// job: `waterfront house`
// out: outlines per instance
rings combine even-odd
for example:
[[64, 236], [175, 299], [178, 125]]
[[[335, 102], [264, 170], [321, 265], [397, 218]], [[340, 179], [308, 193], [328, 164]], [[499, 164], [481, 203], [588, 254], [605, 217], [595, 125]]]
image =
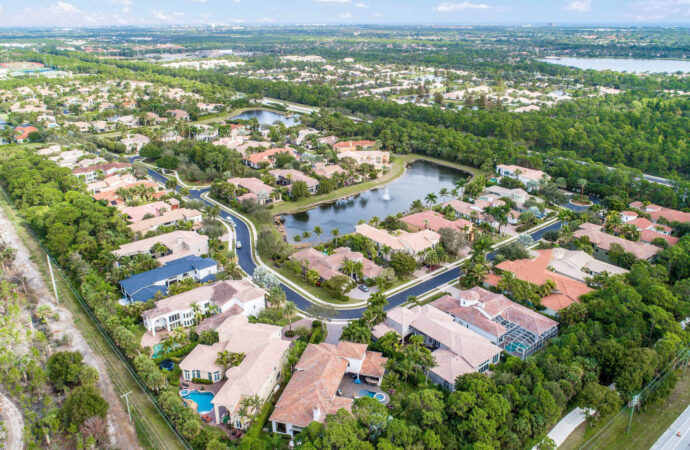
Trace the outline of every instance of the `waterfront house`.
[[357, 233], [373, 241], [384, 257], [390, 257], [390, 253], [385, 255], [383, 253], [383, 248], [389, 248], [392, 252], [399, 251], [407, 253], [419, 259], [426, 250], [439, 244], [441, 235], [429, 229], [425, 229], [412, 233], [402, 230], [398, 230], [391, 232], [373, 227], [367, 224], [360, 224], [355, 227]]
[[501, 176], [504, 176], [516, 179], [522, 182], [528, 191], [533, 191], [538, 189], [543, 179], [548, 179], [550, 178], [545, 172], [538, 170], [512, 165], [498, 164], [495, 171]]

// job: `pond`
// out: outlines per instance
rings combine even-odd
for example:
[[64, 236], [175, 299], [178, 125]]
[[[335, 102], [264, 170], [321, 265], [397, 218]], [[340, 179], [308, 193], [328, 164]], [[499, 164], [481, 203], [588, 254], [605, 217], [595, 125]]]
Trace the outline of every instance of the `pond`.
[[[319, 240], [331, 239], [331, 229], [337, 228], [341, 235], [352, 233], [361, 218], [367, 221], [375, 216], [383, 220], [386, 216], [407, 211], [414, 200], [423, 200], [431, 191], [437, 195], [439, 202], [443, 201], [438, 194], [442, 187], [452, 191], [458, 179], [469, 177], [467, 173], [453, 168], [418, 159], [410, 165], [402, 176], [389, 184], [329, 203], [317, 206], [307, 211], [283, 216], [289, 241], [294, 242], [293, 237], [307, 231], [312, 232], [315, 226], [319, 226], [324, 231]], [[313, 236], [307, 241], [316, 241], [317, 237]]]
[[251, 110], [243, 112], [240, 114], [232, 117], [231, 119], [249, 120], [255, 117], [261, 125], [270, 125], [277, 121], [283, 122], [288, 127], [295, 125], [299, 122], [299, 116], [294, 114], [290, 117], [273, 111], [259, 109], [255, 110]]
[[690, 72], [690, 60], [652, 59], [610, 58], [587, 58], [565, 57], [549, 58], [541, 59], [539, 61], [574, 67], [585, 70], [589, 69], [598, 70], [609, 70], [621, 72], [638, 73], [646, 72], [651, 73], [663, 73]]

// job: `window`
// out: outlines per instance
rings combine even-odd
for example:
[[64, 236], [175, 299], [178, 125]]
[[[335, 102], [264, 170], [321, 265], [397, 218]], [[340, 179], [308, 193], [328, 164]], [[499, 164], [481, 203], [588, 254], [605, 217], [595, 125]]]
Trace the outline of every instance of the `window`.
[[185, 380], [190, 380], [190, 372], [189, 370], [185, 370], [184, 372], [184, 376]]
[[200, 374], [200, 370], [196, 369], [197, 370], [193, 370], [194, 377], [197, 378], [201, 378]]
[[500, 354], [497, 354], [493, 356], [492, 363], [495, 364], [499, 361], [500, 357]]
[[215, 371], [213, 374], [213, 381], [216, 382], [220, 381], [220, 371]]
[[447, 381], [443, 381], [443, 386], [446, 390], [450, 390], [451, 386], [450, 385]]

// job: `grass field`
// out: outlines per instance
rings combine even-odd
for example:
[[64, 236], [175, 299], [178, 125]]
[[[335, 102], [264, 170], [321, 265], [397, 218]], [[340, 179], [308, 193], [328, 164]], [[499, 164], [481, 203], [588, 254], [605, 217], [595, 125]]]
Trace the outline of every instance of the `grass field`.
[[[687, 371], [684, 377], [679, 380], [673, 392], [666, 401], [649, 405], [641, 412], [636, 411], [633, 417], [630, 434], [627, 434], [628, 420], [622, 421], [608, 437], [597, 443], [594, 448], [628, 450], [647, 450], [654, 444], [663, 433], [690, 404], [690, 371]], [[560, 448], [562, 450], [573, 450], [581, 448], [604, 424], [593, 428], [582, 424], [570, 435]]]
[[[131, 391], [129, 399], [133, 420], [140, 444], [143, 448], [174, 449], [184, 448], [173, 431], [158, 412], [152, 402], [135, 380], [124, 363], [120, 359], [94, 322], [83, 308], [65, 280], [55, 271], [55, 279], [61, 304], [70, 310], [73, 316], [74, 322], [91, 348], [103, 358], [111, 381], [117, 393], [121, 395]], [[46, 256], [42, 249], [22, 224], [22, 220], [17, 214], [15, 209], [0, 194], [0, 206], [4, 211], [10, 221], [15, 225], [17, 232], [32, 256], [33, 261], [42, 273], [48, 285], [50, 286]]]

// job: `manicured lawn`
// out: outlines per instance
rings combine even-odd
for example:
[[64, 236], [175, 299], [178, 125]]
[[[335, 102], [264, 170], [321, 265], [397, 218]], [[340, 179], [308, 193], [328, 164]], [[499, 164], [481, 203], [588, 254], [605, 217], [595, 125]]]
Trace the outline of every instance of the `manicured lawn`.
[[270, 266], [275, 270], [282, 275], [287, 278], [292, 282], [321, 300], [336, 305], [345, 305], [357, 303], [359, 300], [350, 299], [347, 301], [342, 301], [333, 297], [325, 290], [319, 287], [313, 286], [301, 279], [296, 277], [292, 271], [283, 266], [279, 268], [274, 266]]
[[[679, 380], [674, 390], [666, 401], [649, 405], [642, 411], [635, 411], [629, 435], [627, 434], [628, 416], [617, 425], [611, 433], [602, 440], [597, 441], [596, 448], [628, 450], [647, 450], [654, 444], [663, 433], [690, 404], [690, 370]], [[583, 424], [574, 431], [559, 449], [566, 450], [580, 449], [599, 430], [603, 424], [593, 428]]]

